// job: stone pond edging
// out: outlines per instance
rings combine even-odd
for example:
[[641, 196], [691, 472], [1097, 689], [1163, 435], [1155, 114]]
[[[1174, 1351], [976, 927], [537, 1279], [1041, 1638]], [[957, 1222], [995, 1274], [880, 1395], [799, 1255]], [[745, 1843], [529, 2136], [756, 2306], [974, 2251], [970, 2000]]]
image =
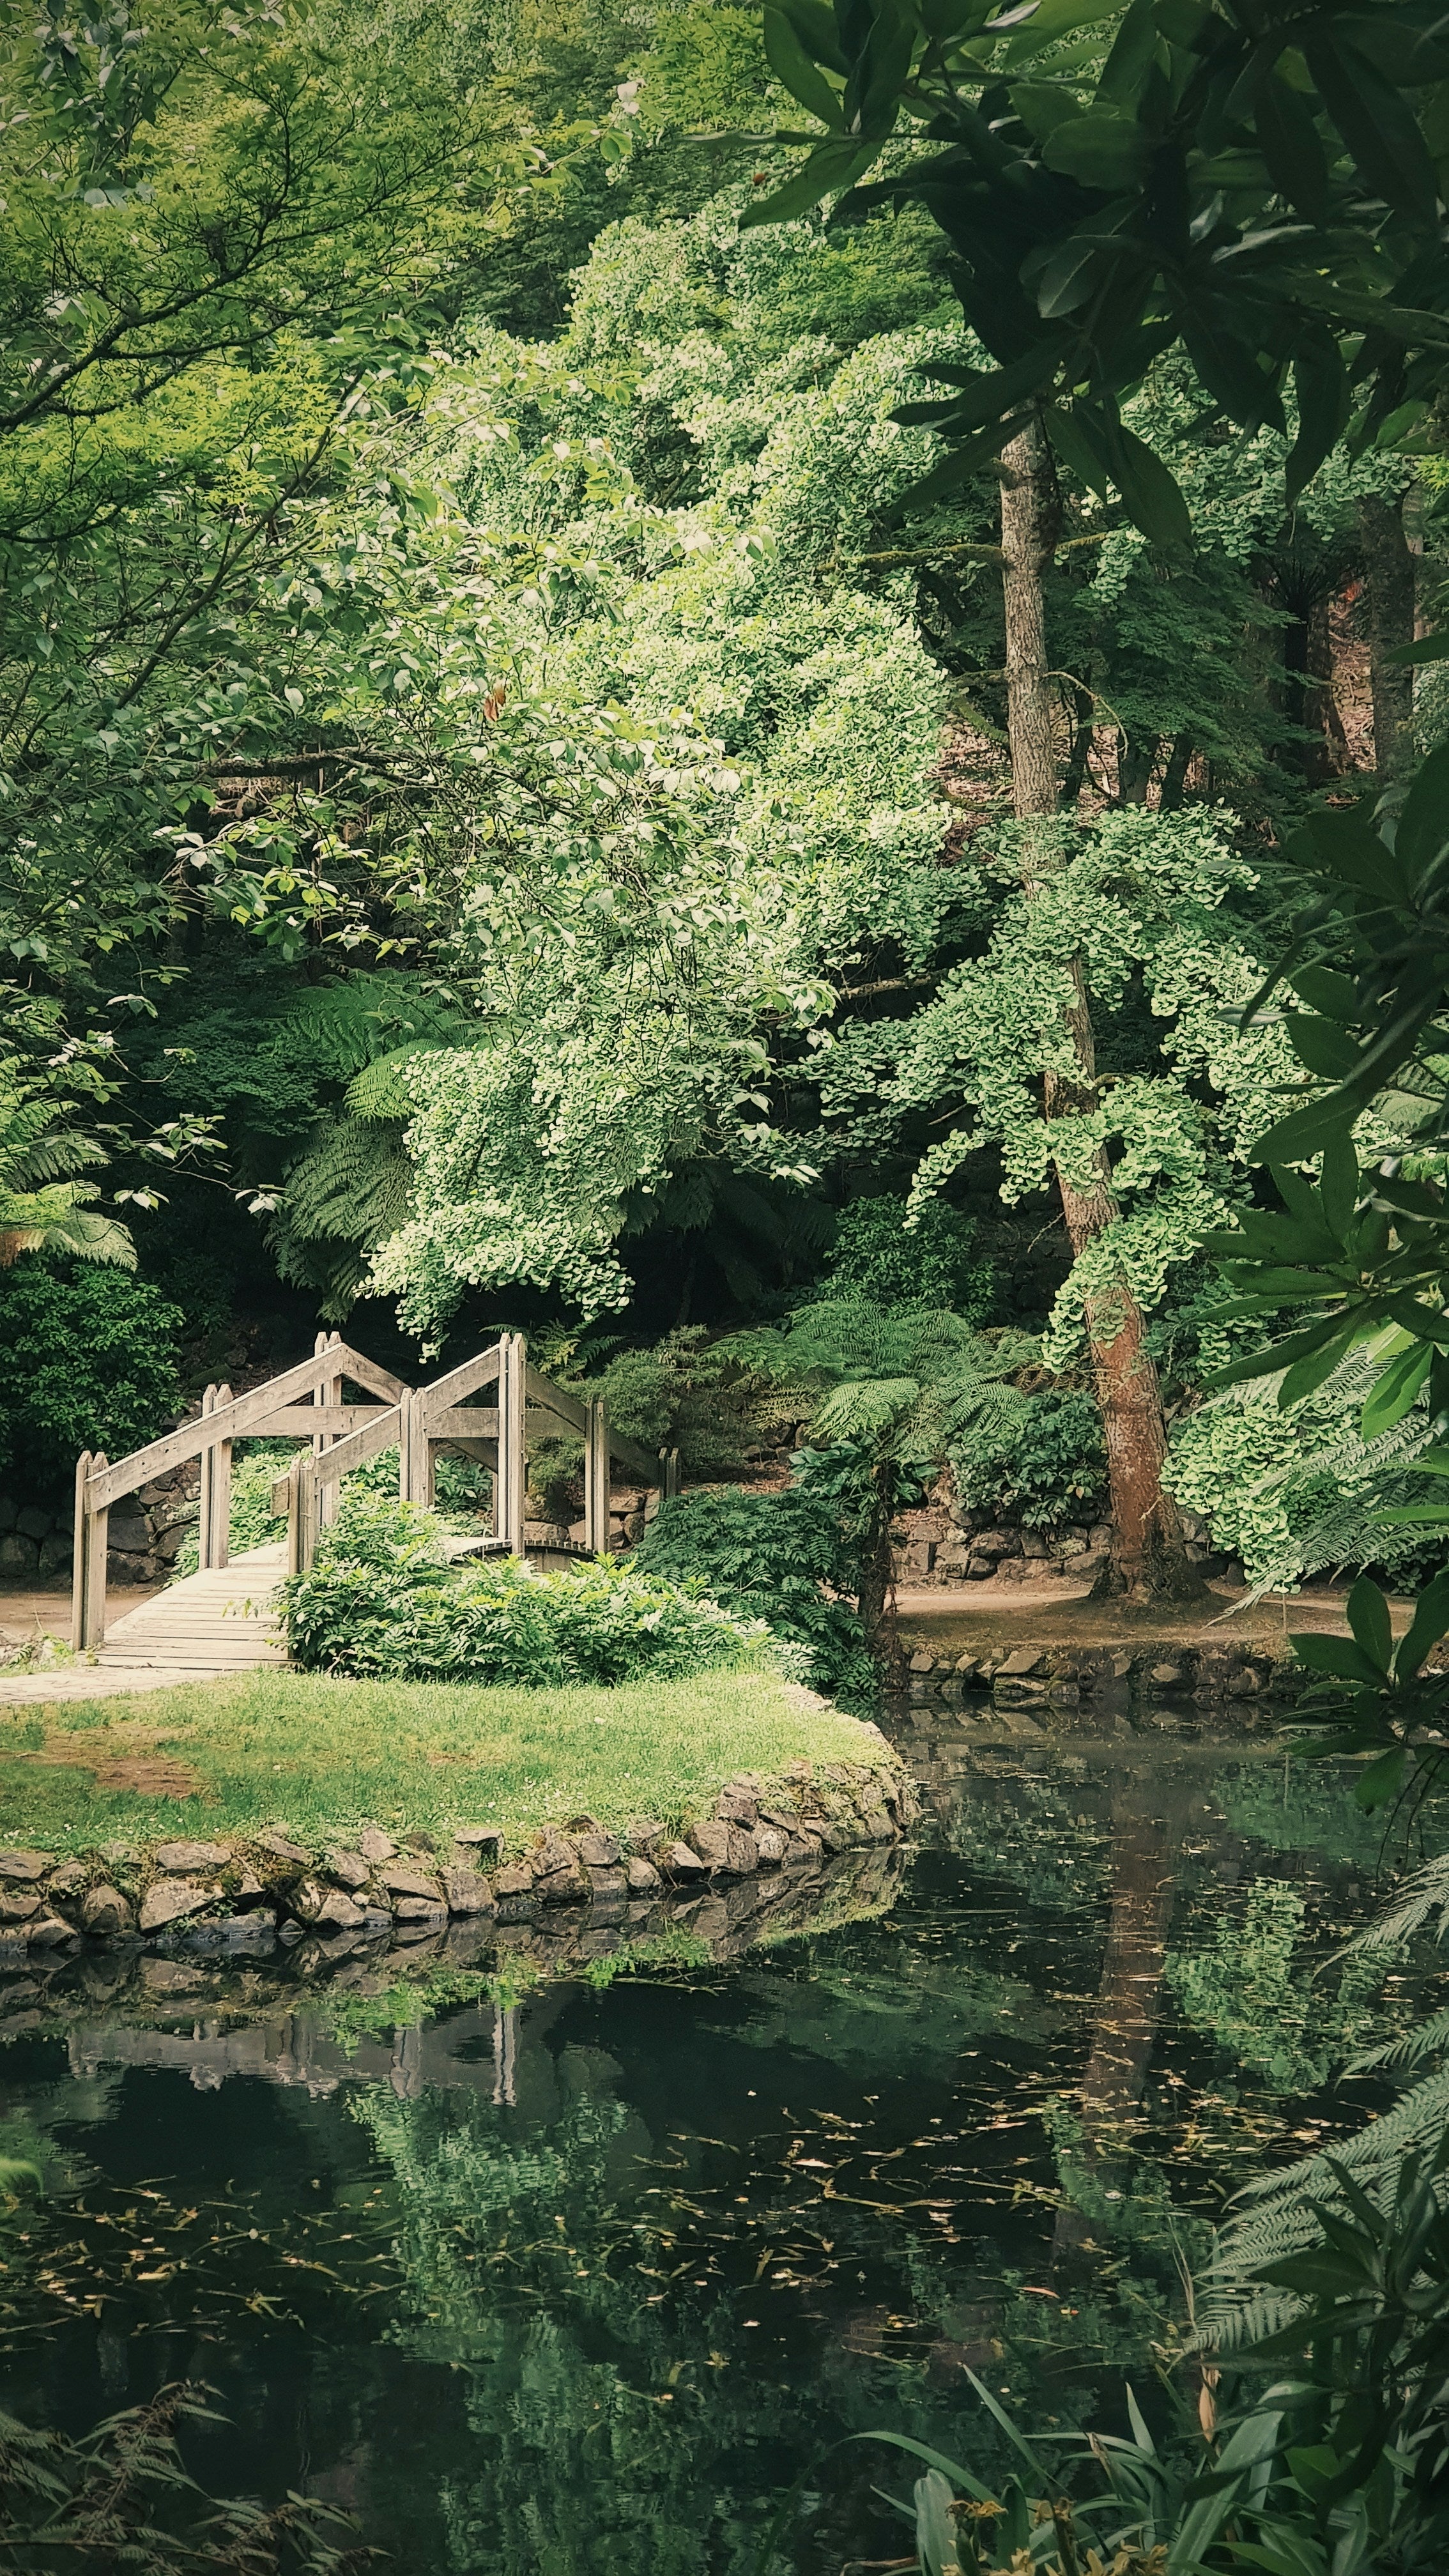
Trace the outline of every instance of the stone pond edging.
[[1164, 1693], [1184, 1694], [1211, 1703], [1256, 1699], [1293, 1700], [1309, 1679], [1290, 1657], [1276, 1656], [1259, 1642], [1192, 1646], [1150, 1641], [1138, 1646], [997, 1645], [977, 1651], [903, 1646], [894, 1678], [896, 1690], [913, 1701], [936, 1700], [952, 1705], [984, 1692], [996, 1707], [1020, 1707], [1042, 1702], [1057, 1707], [1132, 1702]]
[[81, 1951], [89, 1945], [197, 1949], [255, 1956], [314, 1937], [326, 1944], [413, 1942], [437, 1934], [456, 1922], [529, 1923], [546, 1909], [647, 1907], [670, 1896], [702, 1896], [718, 1882], [775, 1883], [780, 1892], [843, 1853], [900, 1841], [915, 1817], [916, 1796], [907, 1774], [881, 1738], [881, 1758], [870, 1765], [798, 1761], [776, 1778], [741, 1772], [718, 1792], [711, 1814], [676, 1831], [656, 1819], [636, 1818], [621, 1835], [579, 1816], [563, 1831], [542, 1827], [527, 1842], [504, 1827], [459, 1827], [444, 1851], [425, 1833], [389, 1835], [374, 1825], [310, 1849], [279, 1827], [219, 1838], [119, 1844], [67, 1859], [21, 1847], [0, 1848], [0, 1965], [35, 1952]]

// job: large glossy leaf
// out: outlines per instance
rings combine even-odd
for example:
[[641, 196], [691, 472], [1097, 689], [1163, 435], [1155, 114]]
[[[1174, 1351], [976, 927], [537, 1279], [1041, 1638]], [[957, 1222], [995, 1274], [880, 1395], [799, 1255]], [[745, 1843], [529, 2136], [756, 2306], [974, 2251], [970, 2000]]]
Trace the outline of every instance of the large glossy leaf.
[[1413, 1619], [1395, 1654], [1394, 1669], [1396, 1679], [1402, 1682], [1418, 1672], [1431, 1648], [1449, 1629], [1449, 1568], [1434, 1578], [1418, 1596]]
[[1121, 0], [1042, 0], [1042, 5], [1018, 32], [1012, 36], [1003, 59], [1008, 70], [1029, 59], [1048, 45], [1081, 28], [1122, 15]]
[[1123, 501], [1134, 522], [1152, 542], [1165, 550], [1187, 549], [1191, 546], [1192, 528], [1186, 501], [1172, 473], [1155, 452], [1133, 433], [1116, 424], [1108, 424], [1104, 442], [1108, 462]]
[[1436, 221], [1438, 194], [1434, 167], [1408, 101], [1358, 50], [1338, 43], [1331, 32], [1305, 34], [1304, 49], [1312, 76], [1329, 114], [1369, 188], [1406, 217], [1431, 226]]
[[1152, 139], [1137, 121], [1126, 114], [1096, 110], [1057, 127], [1041, 149], [1046, 166], [1109, 194], [1141, 180], [1151, 159]]
[[1420, 764], [1404, 808], [1395, 837], [1395, 855], [1417, 884], [1449, 843], [1449, 743], [1443, 743]]
[[1348, 1623], [1356, 1643], [1383, 1675], [1387, 1677], [1393, 1649], [1392, 1629], [1387, 1599], [1377, 1584], [1365, 1574], [1361, 1574], [1352, 1588], [1346, 1607]]
[[790, 20], [776, 9], [766, 8], [763, 19], [764, 48], [772, 70], [792, 97], [829, 128], [839, 132], [845, 123], [841, 97], [807, 54]]
[[1355, 1640], [1312, 1632], [1290, 1634], [1289, 1641], [1299, 1661], [1309, 1669], [1330, 1678], [1373, 1686], [1381, 1684], [1386, 1678], [1386, 1671]]
[[1272, 71], [1260, 79], [1255, 104], [1254, 123], [1259, 145], [1273, 185], [1286, 200], [1312, 224], [1323, 221], [1328, 208], [1328, 166], [1307, 99]]
[[851, 140], [830, 140], [815, 147], [800, 170], [769, 198], [748, 207], [740, 218], [741, 228], [787, 220], [809, 211], [827, 195], [846, 190], [878, 156], [879, 143], [861, 145]]
[[1299, 426], [1285, 469], [1285, 494], [1290, 504], [1304, 490], [1339, 439], [1347, 423], [1351, 402], [1347, 371], [1334, 336], [1325, 328], [1307, 333], [1294, 356], [1293, 371]]

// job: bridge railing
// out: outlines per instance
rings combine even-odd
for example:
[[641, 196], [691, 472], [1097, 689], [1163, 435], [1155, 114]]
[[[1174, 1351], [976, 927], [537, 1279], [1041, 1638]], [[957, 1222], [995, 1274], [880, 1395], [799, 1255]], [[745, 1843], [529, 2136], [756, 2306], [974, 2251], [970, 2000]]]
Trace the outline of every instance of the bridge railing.
[[[611, 1466], [616, 1460], [662, 1495], [680, 1490], [678, 1451], [653, 1454], [610, 1427], [605, 1404], [558, 1387], [529, 1365], [524, 1336], [512, 1333], [422, 1389], [414, 1389], [333, 1335], [319, 1334], [313, 1356], [237, 1399], [227, 1386], [207, 1386], [197, 1418], [112, 1464], [103, 1453], [84, 1452], [76, 1465], [72, 1636], [77, 1650], [94, 1650], [104, 1638], [108, 1523], [111, 1504], [192, 1458], [200, 1457], [199, 1565], [223, 1569], [228, 1557], [233, 1442], [240, 1437], [302, 1436], [310, 1443], [273, 1487], [273, 1509], [288, 1513], [288, 1572], [303, 1572], [312, 1564], [318, 1532], [335, 1517], [342, 1476], [392, 1445], [399, 1449], [399, 1497], [427, 1505], [433, 1502], [436, 1457], [447, 1450], [476, 1457], [493, 1471], [494, 1535], [513, 1554], [524, 1555], [527, 1438], [565, 1430], [583, 1438], [585, 1455], [584, 1547], [602, 1555], [609, 1540]], [[370, 1403], [343, 1402], [347, 1381], [371, 1393]], [[475, 1400], [492, 1387], [492, 1403]]]

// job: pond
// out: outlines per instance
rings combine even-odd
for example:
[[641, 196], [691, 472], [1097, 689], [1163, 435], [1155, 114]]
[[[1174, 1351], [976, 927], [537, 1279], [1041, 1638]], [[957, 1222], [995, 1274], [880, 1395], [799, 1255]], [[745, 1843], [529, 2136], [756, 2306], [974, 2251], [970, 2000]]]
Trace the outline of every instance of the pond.
[[1333, 1953], [1372, 1901], [1382, 1836], [1331, 1773], [1285, 1760], [1270, 1734], [1204, 1735], [1199, 1721], [1152, 1710], [1100, 1738], [1020, 1720], [903, 1712], [894, 1723], [922, 1782], [926, 1813], [888, 1911], [703, 1966], [683, 1957], [531, 1987], [461, 1978], [392, 2024], [282, 1969], [206, 1971], [158, 1961], [117, 1994], [80, 1968], [0, 1988], [2, 2152], [38, 2158], [46, 2181], [0, 2228], [0, 2406], [75, 2430], [183, 2375], [210, 2383], [229, 2422], [187, 2451], [213, 2489], [270, 2497], [302, 2484], [354, 2512], [367, 2539], [428, 2576], [683, 2576], [683, 2570], [825, 2569], [899, 2553], [897, 2530], [871, 2492], [883, 2455], [842, 2439], [881, 2424], [937, 2441], [990, 2474], [999, 2459], [968, 2370], [1032, 2422], [1116, 2421], [1126, 2378], [1144, 2390], [1181, 2314], [1181, 2272], [1226, 2194], [1254, 2172], [1347, 2132], [1382, 2093], [1329, 2079], [1343, 2052], [1402, 2026], [1429, 1988], [1407, 1964], [1371, 1979]]

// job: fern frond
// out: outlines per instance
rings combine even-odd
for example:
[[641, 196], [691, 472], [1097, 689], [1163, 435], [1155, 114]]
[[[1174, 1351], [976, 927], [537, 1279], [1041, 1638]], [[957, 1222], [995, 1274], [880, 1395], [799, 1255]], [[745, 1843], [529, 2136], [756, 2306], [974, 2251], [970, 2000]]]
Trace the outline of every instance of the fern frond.
[[405, 1048], [449, 1046], [470, 1043], [477, 1035], [476, 1025], [454, 1005], [428, 993], [407, 975], [355, 974], [308, 993], [288, 1015], [280, 1039], [287, 1052], [305, 1053], [336, 1077], [350, 1078], [378, 1059]]
[[329, 1121], [309, 1152], [290, 1168], [285, 1177], [283, 1206], [288, 1233], [301, 1239], [320, 1238], [357, 1245], [370, 1252], [404, 1223], [410, 1208], [411, 1173], [399, 1124], [340, 1114]]
[[420, 1058], [437, 1051], [440, 1041], [413, 1041], [376, 1058], [353, 1077], [345, 1095], [346, 1107], [364, 1119], [407, 1121], [417, 1105], [415, 1095], [409, 1084], [409, 1073]]
[[1426, 1862], [1401, 1885], [1393, 1903], [1360, 1929], [1346, 1946], [1354, 1952], [1400, 1948], [1436, 1911], [1441, 1917], [1438, 1937], [1442, 1940], [1449, 1927], [1449, 1854]]
[[[1327, 2154], [1318, 2153], [1247, 2186], [1220, 2237], [1214, 2281], [1225, 2287], [1313, 2242], [1318, 2232], [1313, 2200], [1332, 2201], [1338, 2191]], [[1333, 2161], [1351, 2174], [1355, 2182], [1385, 2207], [1396, 2188], [1401, 2160], [1412, 2151], [1437, 2149], [1449, 2117], [1449, 2067], [1441, 2067], [1409, 2090], [1392, 2108], [1331, 2150]]]
[[1449, 2049], [1449, 2005], [1428, 2017], [1398, 2039], [1355, 2056], [1345, 2070], [1350, 2076], [1373, 2071], [1401, 2072]]

